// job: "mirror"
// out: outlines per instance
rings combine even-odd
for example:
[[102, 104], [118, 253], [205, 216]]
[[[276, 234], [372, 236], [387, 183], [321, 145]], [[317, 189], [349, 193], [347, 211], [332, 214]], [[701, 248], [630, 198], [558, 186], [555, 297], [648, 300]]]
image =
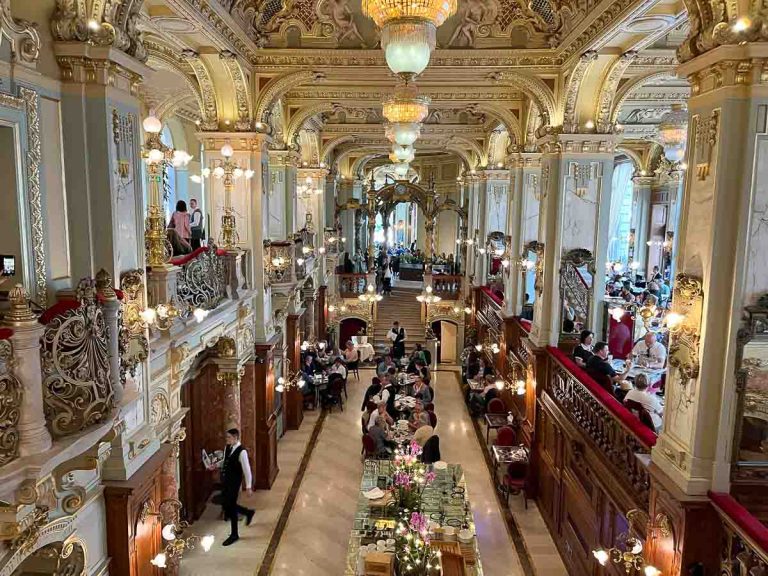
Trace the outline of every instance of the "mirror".
[[588, 328], [593, 290], [594, 276], [594, 259], [590, 251], [583, 249], [576, 249], [568, 252], [562, 257], [560, 271], [561, 321], [561, 335], [574, 337], [582, 330]]
[[0, 212], [0, 266], [0, 290], [5, 293], [11, 290], [15, 284], [23, 284], [29, 291], [30, 285], [29, 280], [26, 276], [24, 252], [23, 231], [22, 227], [24, 208], [23, 204], [19, 200], [24, 197], [21, 191], [19, 141], [19, 135], [16, 125], [7, 124], [0, 120], [0, 148], [3, 152], [0, 156], [0, 172], [3, 176], [3, 185], [0, 189], [0, 204], [3, 208]]
[[742, 390], [740, 401], [741, 418], [737, 425], [738, 474], [746, 472], [745, 468], [768, 467], [768, 335], [758, 335], [744, 347], [743, 356], [737, 378], [741, 383], [736, 388]]
[[522, 270], [524, 290], [521, 317], [528, 320], [533, 321], [534, 317], [534, 303], [540, 291], [537, 284], [541, 282], [537, 275], [537, 271], [542, 267], [543, 245], [536, 241], [533, 241], [526, 244], [521, 255], [522, 261]]

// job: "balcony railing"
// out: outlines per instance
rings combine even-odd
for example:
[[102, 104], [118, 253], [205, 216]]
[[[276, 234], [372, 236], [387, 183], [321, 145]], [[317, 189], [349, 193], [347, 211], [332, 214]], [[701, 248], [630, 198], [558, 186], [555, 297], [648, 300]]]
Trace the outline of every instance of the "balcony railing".
[[550, 373], [547, 385], [550, 395], [563, 412], [579, 427], [583, 435], [591, 440], [596, 450], [614, 471], [615, 476], [632, 488], [632, 492], [642, 506], [647, 507], [650, 481], [647, 470], [637, 457], [638, 454], [649, 454], [657, 439], [656, 434], [640, 423], [639, 419], [594, 381], [559, 349], [548, 346], [550, 358]]
[[360, 295], [366, 292], [367, 275], [363, 273], [357, 274], [336, 274], [339, 294], [340, 298], [356, 298]]
[[755, 576], [768, 574], [768, 528], [752, 515], [729, 494], [709, 492], [709, 496], [722, 521], [721, 564], [720, 573], [732, 576]]
[[18, 427], [23, 390], [22, 385], [14, 374], [13, 348], [9, 339], [13, 333], [11, 329], [0, 328], [0, 467], [18, 458], [19, 448], [19, 434]]
[[225, 257], [227, 253], [213, 246], [199, 248], [190, 254], [173, 259], [171, 262], [181, 268], [177, 278], [177, 296], [179, 301], [188, 305], [191, 309], [200, 308], [207, 310], [215, 309], [222, 300], [226, 298], [227, 292], [227, 279]]
[[462, 275], [438, 275], [436, 274], [432, 276], [432, 285], [434, 293], [439, 296], [444, 300], [456, 300], [461, 299], [462, 293]]

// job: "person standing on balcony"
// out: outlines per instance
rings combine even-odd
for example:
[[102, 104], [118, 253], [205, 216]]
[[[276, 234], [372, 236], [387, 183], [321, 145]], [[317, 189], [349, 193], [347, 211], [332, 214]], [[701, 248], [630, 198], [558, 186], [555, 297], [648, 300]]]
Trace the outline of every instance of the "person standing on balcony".
[[191, 239], [190, 243], [193, 250], [201, 247], [205, 235], [204, 228], [204, 217], [202, 211], [198, 206], [198, 202], [193, 197], [190, 201], [191, 214], [190, 221]]
[[176, 232], [181, 239], [188, 244], [190, 244], [191, 236], [190, 216], [187, 210], [186, 201], [180, 200], [176, 204], [176, 209], [171, 216], [170, 220], [167, 227], [176, 231]]
[[407, 336], [405, 329], [400, 327], [399, 322], [395, 321], [392, 327], [388, 333], [387, 338], [392, 341], [392, 356], [399, 361], [405, 354], [405, 343]]

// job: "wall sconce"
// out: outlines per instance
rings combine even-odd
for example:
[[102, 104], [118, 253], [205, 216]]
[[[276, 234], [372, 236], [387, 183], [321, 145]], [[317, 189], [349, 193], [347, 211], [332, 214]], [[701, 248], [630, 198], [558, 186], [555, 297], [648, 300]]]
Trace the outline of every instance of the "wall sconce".
[[441, 297], [433, 293], [433, 287], [429, 285], [425, 287], [424, 292], [418, 295], [416, 298], [420, 303], [429, 304], [434, 304], [441, 301]]
[[147, 307], [138, 313], [145, 328], [150, 328], [153, 326], [159, 330], [166, 331], [170, 329], [176, 318], [181, 316], [185, 317], [191, 314], [198, 323], [202, 323], [211, 311], [197, 307], [193, 308], [189, 306], [182, 310], [178, 309], [172, 302], [164, 304], [160, 304], [155, 307]]
[[275, 387], [276, 391], [281, 393], [286, 391], [302, 389], [306, 383], [301, 372], [290, 372], [290, 360], [286, 358], [285, 362], [287, 378], [282, 376], [277, 379], [277, 383]]
[[453, 308], [454, 313], [458, 315], [459, 314], [463, 311], [466, 314], [471, 314], [472, 310], [471, 306], [465, 305], [463, 308], [460, 304], [456, 304]]
[[190, 525], [180, 518], [181, 503], [178, 499], [170, 498], [161, 502], [157, 511], [153, 511], [153, 504], [151, 500], [145, 501], [138, 519], [143, 523], [150, 516], [159, 516], [162, 522], [168, 521], [163, 527], [161, 533], [166, 543], [164, 550], [156, 555], [150, 562], [154, 567], [163, 568], [168, 567], [168, 560], [172, 558], [181, 558], [187, 549], [193, 549], [199, 544], [205, 552], [209, 551], [216, 538], [212, 535], [199, 536], [194, 534], [184, 538], [183, 533]]
[[[611, 548], [607, 550], [600, 548], [593, 551], [593, 555], [601, 566], [606, 566], [610, 562], [621, 566], [627, 575], [641, 571], [646, 576], [661, 576], [661, 571], [651, 565], [645, 565], [645, 561], [642, 554], [643, 550], [643, 543], [637, 538], [630, 535], [628, 531], [619, 535], [617, 541], [617, 546]], [[634, 509], [627, 512], [626, 516], [629, 521], [631, 526], [633, 518], [640, 512]]]
[[478, 352], [486, 351], [496, 354], [500, 352], [500, 348], [498, 343], [490, 341], [490, 335], [486, 334], [485, 342], [479, 343], [475, 345], [475, 350]]
[[703, 287], [700, 279], [683, 273], [676, 275], [672, 303], [672, 310], [666, 314], [664, 321], [670, 333], [669, 358], [669, 364], [677, 370], [681, 384], [685, 387], [689, 380], [697, 378], [699, 373], [699, 352], [700, 330], [703, 302]]
[[375, 293], [375, 289], [373, 285], [369, 284], [365, 293], [359, 295], [358, 298], [359, 300], [370, 304], [381, 301], [384, 297], [380, 295]]

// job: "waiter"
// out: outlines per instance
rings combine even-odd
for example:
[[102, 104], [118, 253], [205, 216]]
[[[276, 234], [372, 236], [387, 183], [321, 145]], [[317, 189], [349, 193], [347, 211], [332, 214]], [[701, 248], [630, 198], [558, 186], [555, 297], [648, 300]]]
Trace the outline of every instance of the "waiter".
[[229, 518], [231, 525], [231, 532], [229, 537], [223, 542], [223, 546], [230, 546], [239, 539], [238, 528], [239, 514], [245, 515], [246, 526], [250, 525], [256, 511], [240, 506], [237, 502], [243, 479], [245, 479], [246, 493], [250, 494], [252, 490], [252, 475], [246, 451], [240, 442], [240, 433], [237, 428], [228, 429], [225, 435], [226, 445], [224, 457], [221, 467], [222, 495], [222, 504], [225, 515]]
[[392, 342], [393, 357], [398, 360], [405, 355], [405, 342], [407, 337], [405, 329], [400, 327], [398, 321], [395, 321], [392, 327], [388, 333], [388, 337]]

